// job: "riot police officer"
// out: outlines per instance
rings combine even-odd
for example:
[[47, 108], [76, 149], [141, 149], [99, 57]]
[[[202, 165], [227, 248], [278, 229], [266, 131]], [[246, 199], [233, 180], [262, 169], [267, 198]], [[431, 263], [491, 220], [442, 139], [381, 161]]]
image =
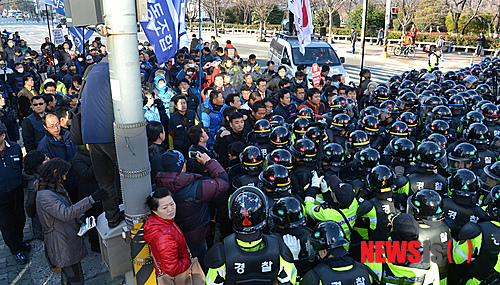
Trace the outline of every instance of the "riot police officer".
[[324, 177], [329, 177], [332, 175], [338, 176], [341, 168], [345, 166], [344, 150], [342, 146], [336, 143], [330, 143], [323, 147], [323, 152], [322, 171]]
[[356, 229], [364, 240], [387, 240], [391, 231], [391, 226], [388, 219], [389, 215], [396, 215], [406, 211], [406, 200], [403, 194], [393, 193], [394, 185], [394, 176], [390, 169], [384, 165], [380, 165], [373, 168], [368, 176], [371, 191], [375, 194], [375, 197], [362, 201], [358, 210], [358, 219], [356, 223]]
[[341, 113], [341, 114], [336, 114], [332, 121], [329, 128], [327, 130], [328, 137], [331, 142], [337, 143], [343, 146], [345, 145], [347, 136], [351, 128], [351, 118], [346, 114]]
[[369, 186], [366, 177], [370, 173], [371, 169], [379, 164], [380, 160], [380, 155], [378, 151], [372, 148], [367, 148], [362, 150], [354, 155], [354, 160], [345, 167], [339, 172], [339, 178], [343, 181], [352, 185], [355, 191], [357, 200], [361, 197], [366, 199], [367, 195], [366, 190]]
[[283, 239], [285, 244], [288, 246], [294, 258], [294, 262], [297, 269], [298, 270], [297, 279], [299, 279], [312, 267], [312, 263], [309, 260], [309, 254], [307, 246], [307, 240], [311, 231], [312, 230], [305, 226], [305, 219], [303, 206], [297, 198], [291, 196], [281, 198], [275, 203], [271, 209], [270, 216], [276, 226], [274, 229], [274, 233]]
[[270, 139], [271, 143], [271, 147], [273, 150], [276, 149], [287, 149], [290, 147], [291, 143], [291, 137], [289, 131], [286, 127], [282, 126], [278, 126], [271, 131]]
[[240, 155], [241, 167], [244, 173], [240, 175], [235, 177], [231, 182], [231, 189], [230, 194], [234, 192], [237, 189], [243, 186], [253, 186], [262, 189], [262, 182], [260, 182], [259, 177], [260, 172], [263, 170], [264, 163], [264, 159], [262, 154], [259, 148], [255, 146], [247, 146]]
[[[381, 280], [381, 284], [410, 284], [435, 285], [439, 284], [439, 269], [437, 264], [423, 262], [422, 260], [418, 263], [410, 263], [409, 258], [412, 254], [407, 250], [404, 262], [392, 263], [367, 263], [368, 266], [377, 273]], [[419, 239], [419, 225], [412, 215], [408, 214], [400, 214], [393, 219], [392, 224], [391, 241], [402, 241], [411, 242]]]
[[312, 248], [317, 255], [319, 260], [319, 264], [307, 273], [301, 281], [299, 285], [316, 285], [339, 284], [362, 284], [367, 285], [379, 283], [379, 279], [373, 271], [365, 265], [356, 261], [348, 255], [348, 253], [343, 246], [349, 243], [341, 227], [336, 223], [332, 221], [323, 221], [312, 230], [310, 237]]
[[479, 177], [480, 184], [479, 203], [477, 204], [481, 205], [484, 197], [485, 197], [489, 194], [491, 189], [496, 186], [500, 184], [500, 161], [490, 165], [488, 165], [483, 168], [483, 171]]
[[316, 153], [317, 149], [314, 142], [309, 139], [304, 138], [297, 141], [291, 148], [291, 152], [295, 159], [294, 167], [289, 175], [292, 179], [292, 190], [303, 199], [305, 194], [304, 189], [307, 184], [310, 183], [311, 177], [311, 171], [315, 169], [315, 165], [314, 160], [316, 157]]
[[490, 141], [488, 137], [489, 136], [488, 129], [484, 124], [478, 123], [473, 123], [469, 128], [464, 130], [465, 134], [464, 135], [467, 142], [474, 145], [477, 149], [479, 157], [479, 167], [483, 169], [486, 165], [490, 165], [496, 162], [496, 158], [495, 153], [487, 148]]
[[[270, 139], [271, 131], [271, 125], [269, 121], [264, 119], [261, 119], [256, 122], [254, 126], [254, 130], [253, 132], [255, 139], [252, 143], [255, 146], [259, 148], [264, 158], [265, 157], [271, 152], [271, 143]], [[246, 140], [249, 141], [251, 140]]]
[[452, 176], [458, 169], [468, 169], [474, 172], [478, 176], [480, 175], [483, 169], [479, 167], [479, 159], [477, 150], [475, 146], [471, 144], [467, 143], [461, 143], [455, 147], [452, 152], [448, 153], [448, 162], [449, 172]]
[[444, 149], [433, 142], [424, 142], [418, 146], [415, 155], [415, 159], [416, 167], [414, 173], [408, 175], [409, 186], [411, 194], [423, 189], [430, 189], [436, 191], [442, 196], [447, 193], [448, 187], [446, 179], [441, 175], [434, 172], [438, 167], [439, 160], [446, 159], [446, 152]]
[[240, 284], [245, 281], [251, 284], [294, 284], [296, 277], [296, 270], [292, 253], [279, 237], [262, 233], [263, 228], [267, 225], [268, 210], [267, 199], [260, 189], [249, 186], [245, 186], [235, 191], [229, 201], [229, 216], [233, 223], [233, 228], [236, 233], [228, 236], [221, 242], [214, 245], [206, 254], [205, 261], [208, 267], [207, 284]]
[[438, 263], [441, 284], [447, 284], [447, 280], [449, 264], [447, 257], [447, 248], [448, 242], [451, 238], [451, 233], [447, 224], [443, 221], [444, 217], [443, 204], [441, 196], [435, 191], [427, 189], [423, 189], [409, 197], [407, 203], [408, 207], [407, 212], [413, 216], [419, 225], [419, 230], [418, 239], [421, 245], [427, 242], [430, 245], [439, 245], [439, 250], [437, 251], [441, 254], [442, 260]]
[[478, 222], [486, 219], [487, 213], [477, 205], [477, 192], [479, 189], [479, 183], [475, 174], [471, 171], [467, 169], [459, 169], [454, 175], [449, 178], [449, 186], [451, 190], [450, 197], [445, 197], [443, 200], [443, 208], [445, 215], [445, 220], [451, 230], [452, 236], [456, 239], [460, 230], [466, 223], [471, 222], [477, 223]]

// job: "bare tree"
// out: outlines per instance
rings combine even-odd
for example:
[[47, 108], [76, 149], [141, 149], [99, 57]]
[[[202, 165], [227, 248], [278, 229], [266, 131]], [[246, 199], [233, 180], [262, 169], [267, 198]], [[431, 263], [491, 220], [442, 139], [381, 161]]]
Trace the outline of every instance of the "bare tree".
[[328, 23], [329, 21], [329, 43], [332, 43], [332, 38], [333, 34], [332, 30], [333, 26], [333, 14], [339, 10], [342, 6], [344, 6], [347, 0], [323, 0], [324, 2], [325, 7], [329, 17]]
[[252, 8], [255, 5], [253, 0], [232, 0], [231, 2], [239, 8], [243, 15], [243, 24], [248, 24], [248, 20], [250, 19]]
[[466, 29], [473, 19], [477, 17], [479, 9], [484, 1], [482, 0], [446, 0], [445, 2], [449, 12], [450, 12], [453, 22], [454, 26], [453, 27], [453, 33], [459, 33], [459, 21], [461, 16], [465, 14], [468, 19], [465, 22], [460, 32], [461, 34], [465, 34]]
[[273, 9], [276, 2], [275, 0], [254, 0], [253, 3], [254, 8], [253, 10], [257, 15], [260, 21], [260, 39], [258, 40], [265, 41], [263, 33], [264, 31], [264, 26], [270, 14]]
[[398, 20], [401, 26], [403, 32], [404, 31], [405, 31], [407, 26], [412, 22], [415, 16], [415, 12], [417, 11], [417, 6], [419, 2], [418, 0], [398, 0], [395, 4], [399, 7]]
[[500, 26], [500, 2], [497, 0], [484, 0], [483, 4], [478, 14], [477, 19], [488, 26], [489, 36], [494, 38], [498, 37]]
[[192, 32], [193, 22], [199, 14], [198, 7], [198, 1], [194, 0], [189, 0], [187, 1], [186, 10], [186, 17], [188, 20], [190, 25], [190, 29]]

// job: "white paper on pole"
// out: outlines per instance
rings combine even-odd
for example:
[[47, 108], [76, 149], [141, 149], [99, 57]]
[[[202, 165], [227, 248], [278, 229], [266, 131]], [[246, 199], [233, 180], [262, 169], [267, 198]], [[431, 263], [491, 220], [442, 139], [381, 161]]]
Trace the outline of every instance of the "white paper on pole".
[[64, 35], [62, 29], [58, 28], [52, 29], [54, 37], [54, 42], [55, 46], [57, 46], [63, 44], [65, 40], [64, 37]]

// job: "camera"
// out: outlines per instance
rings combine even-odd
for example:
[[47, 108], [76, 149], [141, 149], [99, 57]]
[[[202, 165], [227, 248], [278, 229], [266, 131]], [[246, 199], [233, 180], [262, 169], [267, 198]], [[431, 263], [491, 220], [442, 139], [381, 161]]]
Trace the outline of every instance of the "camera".
[[197, 153], [196, 151], [189, 151], [188, 153], [188, 157], [191, 158], [196, 159]]

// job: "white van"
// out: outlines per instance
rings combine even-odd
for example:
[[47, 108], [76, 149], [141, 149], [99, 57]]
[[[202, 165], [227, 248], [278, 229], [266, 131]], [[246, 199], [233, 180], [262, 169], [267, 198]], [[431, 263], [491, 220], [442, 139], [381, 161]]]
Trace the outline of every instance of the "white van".
[[329, 76], [336, 75], [343, 75], [345, 79], [345, 82], [350, 82], [349, 77], [342, 64], [346, 61], [344, 57], [338, 57], [334, 49], [326, 42], [311, 37], [311, 43], [305, 47], [305, 55], [302, 55], [299, 49], [299, 44], [297, 36], [293, 36], [283, 33], [277, 33], [275, 37], [271, 40], [269, 52], [269, 60], [273, 61], [278, 65], [282, 65], [286, 66], [288, 74], [294, 76], [298, 66], [301, 65], [305, 65], [308, 79], [312, 82], [312, 64], [316, 63], [321, 67], [327, 64], [330, 68]]

